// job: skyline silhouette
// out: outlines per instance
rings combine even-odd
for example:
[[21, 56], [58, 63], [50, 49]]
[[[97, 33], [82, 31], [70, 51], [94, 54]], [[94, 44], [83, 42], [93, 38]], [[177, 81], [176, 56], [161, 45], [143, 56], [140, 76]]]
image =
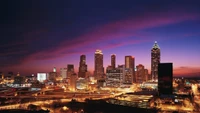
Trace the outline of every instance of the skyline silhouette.
[[7, 73], [8, 71], [19, 72], [22, 74], [30, 74], [40, 72], [50, 72], [55, 66], [59, 72], [60, 67], [61, 68], [67, 67], [67, 64], [74, 64], [76, 73], [78, 71], [80, 54], [86, 55], [86, 62], [88, 66], [88, 70], [93, 74], [94, 68], [94, 53], [96, 49], [102, 50], [104, 57], [104, 68], [111, 64], [110, 54], [116, 54], [116, 65], [124, 64], [124, 57], [130, 55], [135, 57], [135, 65], [142, 64], [147, 68], [150, 74], [151, 62], [151, 49], [155, 41], [158, 41], [161, 51], [161, 62], [173, 62], [174, 71], [174, 76], [195, 76], [200, 75], [200, 53], [198, 48], [200, 48], [200, 35], [199, 31], [200, 27], [200, 2], [195, 0], [191, 2], [186, 0], [176, 1], [160, 1], [156, 0], [150, 1], [134, 1], [130, 0], [121, 2], [122, 1], [104, 1], [106, 0], [96, 1], [88, 0], [82, 1], [80, 0], [76, 1], [70, 0], [64, 1], [51, 1], [47, 2], [43, 1], [27, 1], [3, 1], [1, 4], [1, 10], [2, 18], [0, 22], [1, 30], [0, 36], [2, 40], [0, 42], [0, 64], [1, 72]]

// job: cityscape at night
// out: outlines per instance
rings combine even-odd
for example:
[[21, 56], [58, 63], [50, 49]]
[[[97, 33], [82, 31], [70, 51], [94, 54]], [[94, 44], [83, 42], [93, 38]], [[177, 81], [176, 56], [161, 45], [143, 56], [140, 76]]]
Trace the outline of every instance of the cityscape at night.
[[196, 0], [191, 1], [183, 0], [168, 0], [164, 1], [158, 0], [128, 0], [124, 1], [116, 0], [60, 0], [56, 1], [52, 0], [22, 0], [18, 1], [12, 0], [2, 0], [0, 6], [1, 17], [0, 22], [1, 36], [0, 47], [0, 113], [8, 112], [13, 113], [19, 112], [24, 113], [200, 113], [200, 107], [200, 32], [200, 1]]

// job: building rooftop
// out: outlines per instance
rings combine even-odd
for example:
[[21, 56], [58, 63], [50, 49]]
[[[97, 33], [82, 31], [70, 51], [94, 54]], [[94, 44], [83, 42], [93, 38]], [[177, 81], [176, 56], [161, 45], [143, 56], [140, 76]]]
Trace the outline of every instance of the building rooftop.
[[153, 47], [152, 48], [156, 49], [160, 49], [159, 45], [158, 45], [157, 41], [155, 41]]

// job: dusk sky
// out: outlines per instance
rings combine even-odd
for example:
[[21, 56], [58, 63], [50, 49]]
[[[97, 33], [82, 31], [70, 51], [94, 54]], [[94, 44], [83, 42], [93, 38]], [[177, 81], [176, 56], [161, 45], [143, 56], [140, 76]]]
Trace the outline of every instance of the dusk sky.
[[114, 0], [4, 0], [0, 0], [0, 12], [1, 16], [0, 21], [0, 71], [6, 73], [9, 71], [13, 71], [15, 73], [19, 72], [24, 75], [40, 72], [50, 72], [55, 66], [59, 72], [59, 68], [67, 67], [67, 64], [74, 64], [77, 72], [79, 62], [81, 54], [85, 54], [88, 67], [88, 69], [93, 75], [94, 63], [94, 53], [96, 49], [102, 49], [104, 56], [104, 69], [110, 64], [110, 54], [116, 54], [116, 64], [124, 64], [124, 57], [127, 55], [131, 55], [135, 57], [135, 65], [142, 64], [150, 71], [151, 59], [151, 49], [155, 41], [157, 41], [161, 50], [161, 62], [172, 62], [174, 67], [174, 76], [187, 76], [185, 75], [195, 76], [200, 75], [200, 0]]

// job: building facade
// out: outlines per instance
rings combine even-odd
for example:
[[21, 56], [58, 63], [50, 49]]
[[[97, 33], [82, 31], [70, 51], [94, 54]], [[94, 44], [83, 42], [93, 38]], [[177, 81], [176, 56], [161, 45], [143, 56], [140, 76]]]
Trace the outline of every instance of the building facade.
[[66, 79], [67, 77], [67, 68], [60, 68], [60, 74], [62, 78], [62, 79]]
[[74, 65], [72, 64], [68, 64], [67, 67], [67, 78], [71, 79], [70, 78], [71, 76], [74, 72]]
[[48, 75], [48, 80], [54, 82], [56, 81], [57, 73], [58, 72], [50, 72]]
[[133, 80], [131, 81], [136, 82], [135, 71], [135, 58], [132, 56], [125, 56], [125, 68], [128, 68], [132, 70], [132, 74], [133, 78], [132, 76]]
[[145, 82], [146, 79], [145, 74], [145, 69], [143, 65], [141, 64], [140, 64], [135, 67], [137, 68], [136, 75], [136, 83], [140, 83]]
[[86, 55], [81, 55], [80, 57], [79, 68], [78, 77], [85, 78], [87, 73], [86, 74], [87, 70], [86, 59]]
[[76, 82], [78, 78], [78, 77], [76, 73], [72, 73], [74, 74], [71, 74], [70, 80], [70, 84], [69, 87], [70, 85], [70, 90], [73, 91], [77, 90], [76, 89]]
[[104, 75], [103, 59], [103, 54], [101, 50], [96, 50], [95, 54], [94, 65], [94, 75], [96, 79], [101, 79]]
[[37, 80], [40, 82], [45, 82], [43, 81], [47, 80], [47, 74], [45, 73], [37, 73]]
[[123, 83], [126, 84], [132, 84], [133, 82], [133, 74], [132, 76], [133, 70], [129, 68], [125, 68], [124, 71]]
[[114, 69], [116, 66], [116, 56], [117, 55], [113, 54], [111, 56], [111, 67]]
[[106, 71], [106, 86], [111, 87], [120, 87], [123, 82], [123, 69], [122, 68], [118, 68], [112, 69], [107, 68]]
[[20, 76], [19, 72], [17, 75], [17, 76], [14, 77], [14, 80], [13, 85], [17, 87], [19, 86], [20, 88], [25, 82], [25, 77], [24, 76]]
[[159, 95], [171, 95], [173, 92], [173, 64], [171, 63], [162, 63], [158, 64], [158, 89]]
[[160, 48], [158, 44], [157, 45], [157, 41], [156, 40], [151, 50], [151, 71], [152, 81], [158, 81], [158, 65], [160, 62]]

